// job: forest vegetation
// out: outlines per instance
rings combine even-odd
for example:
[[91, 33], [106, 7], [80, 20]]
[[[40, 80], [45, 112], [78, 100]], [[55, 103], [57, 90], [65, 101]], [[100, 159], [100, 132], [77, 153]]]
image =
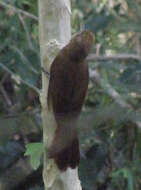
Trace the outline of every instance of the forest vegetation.
[[[79, 175], [83, 190], [141, 190], [141, 110], [140, 106], [141, 102], [141, 11], [141, 0], [72, 0], [72, 13], [71, 17], [72, 35], [84, 29], [90, 30], [94, 35], [94, 42], [91, 53], [88, 58], [90, 78], [89, 82], [87, 95], [78, 126], [81, 152], [81, 159], [79, 169]], [[42, 158], [40, 158], [42, 151], [42, 127], [40, 114], [41, 108], [39, 98], [39, 92], [41, 88], [41, 73], [40, 56], [38, 32], [38, 5], [37, 0], [0, 0], [0, 164], [0, 186], [3, 185], [6, 190], [43, 190], [42, 171]]]

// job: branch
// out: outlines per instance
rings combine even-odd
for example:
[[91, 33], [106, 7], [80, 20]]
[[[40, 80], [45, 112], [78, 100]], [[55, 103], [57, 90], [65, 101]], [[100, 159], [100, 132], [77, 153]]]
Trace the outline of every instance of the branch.
[[10, 48], [16, 52], [18, 55], [19, 53], [19, 57], [20, 56], [23, 63], [24, 64], [28, 66], [28, 67], [33, 73], [38, 74], [38, 71], [33, 67], [32, 66], [32, 65], [27, 58], [21, 51], [20, 49], [19, 49], [15, 46], [9, 46], [9, 48]]
[[6, 102], [9, 107], [12, 106], [12, 103], [9, 97], [8, 96], [8, 95], [2, 85], [0, 85], [0, 90]]
[[141, 62], [141, 56], [136, 55], [132, 54], [120, 54], [108, 56], [106, 55], [101, 55], [99, 56], [94, 54], [90, 54], [87, 59], [89, 61], [109, 61], [110, 60], [114, 61], [121, 60], [119, 61], [126, 60], [132, 60], [130, 59], [135, 60]]
[[24, 20], [24, 19], [21, 14], [18, 14], [19, 19], [21, 22], [25, 31], [27, 40], [29, 45], [29, 48], [32, 50], [34, 50], [32, 43], [32, 42], [28, 29]]
[[16, 13], [20, 13], [26, 16], [27, 17], [28, 17], [36, 21], [37, 23], [38, 21], [38, 17], [32, 14], [22, 10], [22, 9], [17, 8], [9, 4], [5, 3], [1, 1], [0, 0], [0, 5], [5, 8], [7, 9], [11, 9]]
[[[26, 85], [34, 90], [36, 90], [34, 91], [38, 93], [36, 94], [40, 94], [40, 90], [36, 87], [26, 81], [21, 78], [18, 78], [18, 80], [24, 84], [26, 84]], [[16, 82], [17, 84], [17, 78], [16, 74], [12, 72], [9, 68], [7, 68], [4, 64], [0, 63], [0, 67], [11, 75], [13, 76], [13, 78]]]
[[[124, 100], [122, 98], [118, 92], [116, 92], [116, 90], [112, 88], [110, 84], [105, 84], [104, 80], [101, 78], [99, 73], [95, 70], [94, 71], [90, 70], [90, 76], [93, 82], [96, 83], [101, 86], [110, 97], [119, 105], [121, 106], [119, 107], [126, 108], [128, 111], [129, 109], [132, 110], [132, 108], [130, 104], [129, 104]], [[130, 118], [131, 121], [135, 123], [138, 128], [141, 129], [141, 121], [136, 120], [136, 118]]]
[[8, 95], [3, 86], [3, 84], [7, 78], [8, 77], [8, 73], [5, 73], [3, 77], [0, 82], [0, 90], [8, 106], [12, 106], [12, 103]]
[[117, 93], [119, 92], [114, 91], [116, 90], [112, 88], [110, 84], [105, 84], [104, 80], [101, 78], [99, 73], [95, 70], [94, 71], [90, 70], [90, 76], [93, 82], [97, 83], [99, 85], [103, 88], [104, 88], [104, 89], [109, 96], [113, 98], [111, 99], [115, 99], [113, 100], [122, 107], [127, 108], [131, 108], [131, 106], [127, 104], [124, 100], [122, 100], [121, 96]]

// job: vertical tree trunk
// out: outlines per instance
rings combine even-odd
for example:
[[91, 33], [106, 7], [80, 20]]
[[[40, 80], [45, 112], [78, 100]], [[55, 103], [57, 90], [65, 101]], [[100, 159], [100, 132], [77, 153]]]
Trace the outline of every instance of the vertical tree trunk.
[[[41, 63], [43, 68], [48, 72], [50, 68], [50, 65], [58, 52], [70, 39], [71, 35], [70, 15], [71, 13], [70, 4], [70, 0], [39, 0], [39, 37], [40, 41]], [[43, 137], [45, 149], [44, 156], [44, 163], [43, 176], [45, 188], [47, 190], [81, 190], [81, 186], [78, 177], [78, 173], [77, 169], [73, 170], [69, 169], [65, 172], [60, 172], [53, 161], [54, 160], [48, 160], [47, 155], [47, 149], [49, 146], [53, 137], [54, 132], [56, 127], [56, 124], [53, 113], [48, 111], [47, 104], [47, 95], [49, 79], [47, 77], [45, 73], [42, 73], [42, 91], [40, 99], [41, 100], [42, 110], [43, 132]]]

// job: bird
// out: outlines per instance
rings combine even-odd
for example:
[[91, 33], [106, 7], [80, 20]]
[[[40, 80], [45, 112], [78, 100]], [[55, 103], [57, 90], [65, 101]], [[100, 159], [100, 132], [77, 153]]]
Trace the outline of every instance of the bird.
[[93, 42], [93, 33], [87, 30], [84, 30], [73, 37], [66, 46], [61, 49], [58, 54], [55, 58], [51, 65], [50, 72], [50, 77], [47, 98], [48, 109], [51, 110], [52, 108], [54, 114], [57, 126], [50, 146], [48, 152], [48, 158], [54, 160], [59, 170], [64, 171], [68, 168], [75, 169], [79, 165], [80, 159], [80, 154], [78, 137], [77, 130], [78, 122], [79, 118], [85, 98], [88, 86], [89, 77], [88, 68], [88, 64], [86, 59], [91, 49]]

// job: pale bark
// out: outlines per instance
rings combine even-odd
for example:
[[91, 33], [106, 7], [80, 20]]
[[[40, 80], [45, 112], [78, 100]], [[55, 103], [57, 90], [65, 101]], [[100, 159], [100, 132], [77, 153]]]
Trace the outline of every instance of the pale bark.
[[[69, 41], [71, 36], [70, 13], [70, 0], [39, 0], [39, 35], [40, 43], [41, 59], [42, 67], [48, 72], [50, 68], [50, 65], [55, 57], [60, 48], [61, 48]], [[81, 190], [81, 186], [78, 177], [78, 173], [77, 169], [73, 170], [69, 169], [65, 172], [60, 172], [57, 168], [53, 160], [49, 160], [47, 156], [47, 149], [49, 146], [53, 137], [54, 132], [56, 127], [56, 124], [53, 113], [48, 110], [47, 103], [47, 95], [49, 80], [44, 72], [42, 75], [42, 87], [41, 100], [42, 110], [43, 132], [43, 139], [45, 147], [44, 158], [44, 163], [43, 176], [45, 188], [47, 190]]]

